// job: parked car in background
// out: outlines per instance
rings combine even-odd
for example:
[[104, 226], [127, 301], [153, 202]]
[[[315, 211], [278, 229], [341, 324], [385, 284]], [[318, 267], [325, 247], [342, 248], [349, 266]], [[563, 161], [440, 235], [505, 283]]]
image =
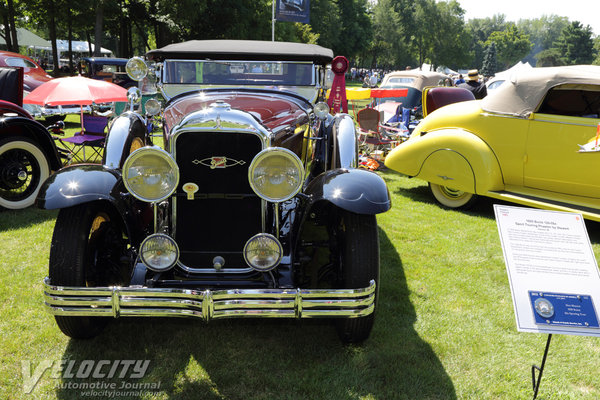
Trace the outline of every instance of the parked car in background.
[[33, 204], [42, 184], [52, 171], [59, 169], [62, 163], [52, 137], [46, 128], [38, 122], [22, 107], [23, 91], [23, 68], [0, 67], [0, 113], [0, 208], [17, 209], [28, 207]]
[[[108, 135], [103, 165], [83, 165], [64, 168], [46, 181], [37, 199], [40, 208], [59, 209], [50, 252], [49, 275], [44, 282], [45, 301], [61, 330], [68, 336], [84, 339], [99, 334], [109, 317], [140, 316], [188, 316], [207, 320], [240, 317], [305, 318], [335, 318], [339, 335], [344, 342], [361, 342], [369, 336], [373, 325], [379, 281], [379, 246], [376, 214], [387, 211], [391, 205], [386, 184], [377, 174], [359, 169], [354, 121], [347, 114], [331, 115], [322, 95], [326, 65], [333, 60], [333, 51], [316, 45], [263, 41], [214, 40], [177, 43], [149, 52], [146, 57], [155, 64], [149, 73], [157, 77], [166, 104], [163, 110], [155, 99], [147, 100], [146, 110], [163, 117], [162, 147], [154, 146], [146, 128], [151, 121], [129, 110], [114, 120]], [[148, 74], [148, 66], [141, 58], [131, 59], [127, 67], [131, 77], [140, 80]]]
[[427, 180], [432, 193], [442, 205], [451, 208], [468, 208], [479, 195], [545, 209], [580, 212], [585, 218], [600, 221], [600, 175], [597, 171], [597, 159], [600, 155], [598, 139], [600, 119], [600, 66], [569, 66], [560, 67], [523, 69], [513, 73], [512, 77], [497, 88], [494, 93], [481, 100], [466, 101], [441, 107], [424, 118], [406, 142], [392, 151], [385, 160], [386, 166], [407, 175]]
[[23, 85], [23, 90], [30, 92], [43, 83], [53, 79], [49, 74], [32, 59], [24, 55], [7, 51], [0, 51], [0, 67], [22, 67], [24, 72]]
[[431, 71], [424, 71], [416, 70], [395, 71], [385, 75], [380, 86], [381, 89], [407, 89], [407, 96], [395, 98], [388, 100], [390, 101], [401, 102], [404, 108], [408, 108], [415, 109], [418, 118], [420, 117], [421, 101], [421, 96], [423, 88], [430, 86], [437, 86], [440, 81], [449, 77], [444, 74]]
[[79, 66], [79, 73], [84, 76], [94, 79], [106, 80], [126, 88], [137, 86], [137, 82], [129, 77], [125, 69], [128, 59], [122, 58], [96, 57], [84, 57], [80, 59]]

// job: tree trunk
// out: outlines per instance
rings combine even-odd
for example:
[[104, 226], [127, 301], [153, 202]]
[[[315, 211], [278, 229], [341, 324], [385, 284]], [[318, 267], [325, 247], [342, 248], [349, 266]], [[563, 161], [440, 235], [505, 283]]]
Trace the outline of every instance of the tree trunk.
[[90, 33], [89, 31], [86, 31], [86, 36], [88, 44], [88, 56], [91, 57], [93, 56], [92, 45]]
[[19, 52], [19, 47], [16, 28], [15, 23], [15, 16], [14, 9], [13, 0], [7, 0], [8, 19], [10, 27], [10, 31], [12, 39], [12, 47], [8, 49], [17, 53]]
[[3, 37], [5, 40], [7, 46], [7, 50], [11, 50], [12, 48], [12, 39], [11, 37], [10, 26], [7, 12], [6, 14], [3, 15], [4, 28], [4, 32]]
[[72, 34], [72, 11], [70, 7], [69, 6], [67, 11], [68, 37], [68, 41], [69, 63], [69, 69], [71, 73], [75, 72], [75, 69], [73, 63], [73, 58], [72, 43], [73, 39]]
[[94, 56], [99, 57], [101, 56], [102, 37], [103, 29], [103, 1], [98, 1], [96, 11], [96, 17], [94, 37]]
[[55, 17], [55, 5], [54, 0], [46, 0], [47, 7], [49, 20], [49, 32], [50, 40], [52, 45], [53, 63], [53, 72], [55, 77], [59, 70], [59, 55], [57, 45], [57, 37]]

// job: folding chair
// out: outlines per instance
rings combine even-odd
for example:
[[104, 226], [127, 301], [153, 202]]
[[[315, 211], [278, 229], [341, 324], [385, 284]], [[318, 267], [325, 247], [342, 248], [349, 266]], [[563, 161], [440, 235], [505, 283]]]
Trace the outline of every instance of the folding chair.
[[[102, 151], [106, 136], [105, 129], [108, 123], [108, 117], [95, 116], [84, 114], [82, 122], [83, 130], [70, 137], [58, 139], [70, 153], [69, 157], [70, 159], [69, 164], [81, 162], [85, 163], [91, 160], [102, 159]], [[86, 147], [89, 147], [91, 153], [89, 159], [86, 153]]]
[[367, 153], [371, 152], [373, 150], [389, 150], [394, 142], [393, 140], [382, 138], [380, 131], [380, 126], [379, 122], [381, 117], [380, 112], [372, 108], [364, 108], [358, 112], [357, 117], [359, 128], [359, 146], [361, 150]]

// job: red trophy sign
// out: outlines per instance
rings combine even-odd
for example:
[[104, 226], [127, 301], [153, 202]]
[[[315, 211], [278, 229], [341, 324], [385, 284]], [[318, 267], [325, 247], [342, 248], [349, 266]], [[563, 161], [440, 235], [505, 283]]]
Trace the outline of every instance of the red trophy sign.
[[348, 109], [345, 86], [345, 73], [348, 68], [348, 60], [342, 56], [338, 56], [333, 59], [332, 66], [332, 70], [335, 75], [333, 81], [328, 103], [332, 113], [336, 113], [342, 111], [347, 114]]

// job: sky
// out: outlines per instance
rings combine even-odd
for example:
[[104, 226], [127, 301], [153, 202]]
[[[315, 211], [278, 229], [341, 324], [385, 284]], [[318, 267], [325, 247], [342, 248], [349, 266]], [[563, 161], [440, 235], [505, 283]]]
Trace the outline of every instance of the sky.
[[590, 25], [594, 36], [600, 35], [600, 1], [596, 0], [482, 0], [457, 0], [465, 11], [465, 21], [475, 18], [482, 18], [491, 17], [496, 14], [505, 14], [506, 20], [516, 22], [520, 19], [532, 19], [539, 18], [543, 15], [553, 15], [564, 16], [568, 18], [570, 22], [575, 21], [581, 22], [583, 26]]

